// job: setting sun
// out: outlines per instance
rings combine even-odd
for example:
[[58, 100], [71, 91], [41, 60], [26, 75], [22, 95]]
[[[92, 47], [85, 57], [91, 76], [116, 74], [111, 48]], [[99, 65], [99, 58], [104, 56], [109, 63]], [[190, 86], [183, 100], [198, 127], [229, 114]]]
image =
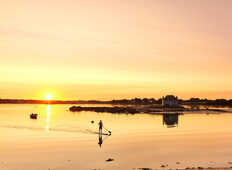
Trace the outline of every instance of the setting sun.
[[45, 99], [46, 100], [52, 100], [53, 98], [52, 94], [46, 94]]

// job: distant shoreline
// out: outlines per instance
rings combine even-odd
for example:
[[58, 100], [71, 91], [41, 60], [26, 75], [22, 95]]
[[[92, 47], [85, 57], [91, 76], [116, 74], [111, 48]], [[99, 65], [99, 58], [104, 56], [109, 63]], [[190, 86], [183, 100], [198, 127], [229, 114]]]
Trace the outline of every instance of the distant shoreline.
[[[162, 99], [146, 98], [141, 99], [139, 98], [136, 98], [132, 99], [112, 100], [107, 101], [95, 100], [40, 100], [20, 99], [0, 99], [0, 104], [101, 104], [120, 105], [161, 105], [162, 103]], [[188, 100], [179, 99], [178, 102], [181, 106], [185, 105], [195, 109], [197, 109], [200, 107], [205, 107], [206, 109], [209, 107], [232, 107], [232, 99], [228, 100], [224, 99], [220, 99], [212, 100], [206, 99], [192, 98]]]
[[72, 100], [32, 100], [28, 99], [30, 100], [24, 99], [0, 99], [0, 104], [112, 104], [108, 101], [98, 101], [90, 100], [92, 101]]

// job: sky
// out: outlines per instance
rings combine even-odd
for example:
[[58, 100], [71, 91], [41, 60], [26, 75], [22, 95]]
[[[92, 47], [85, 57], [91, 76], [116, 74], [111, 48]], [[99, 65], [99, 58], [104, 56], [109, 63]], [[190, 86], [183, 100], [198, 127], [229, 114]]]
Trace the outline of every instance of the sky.
[[167, 94], [173, 94], [185, 99], [192, 97], [211, 98], [232, 98], [232, 71], [231, 67], [232, 59], [232, 11], [232, 1], [228, 0], [95, 0], [58, 0], [54, 1], [40, 0], [8, 0], [0, 2], [0, 98], [11, 98], [42, 99], [48, 94], [52, 94], [55, 99], [68, 99], [75, 100], [98, 99], [105, 100], [140, 97], [151, 97], [158, 98]]

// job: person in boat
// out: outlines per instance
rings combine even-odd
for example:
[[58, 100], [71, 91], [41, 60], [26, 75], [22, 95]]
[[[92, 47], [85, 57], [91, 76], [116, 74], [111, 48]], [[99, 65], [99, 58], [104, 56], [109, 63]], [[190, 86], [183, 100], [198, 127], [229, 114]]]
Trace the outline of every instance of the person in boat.
[[102, 134], [103, 123], [102, 120], [100, 120], [99, 125], [99, 134]]
[[30, 116], [31, 119], [37, 119], [38, 114], [31, 113]]

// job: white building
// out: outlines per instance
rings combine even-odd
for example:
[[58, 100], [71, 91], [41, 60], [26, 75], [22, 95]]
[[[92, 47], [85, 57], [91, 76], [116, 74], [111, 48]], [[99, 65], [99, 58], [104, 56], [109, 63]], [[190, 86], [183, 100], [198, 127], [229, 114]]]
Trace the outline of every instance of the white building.
[[176, 97], [172, 95], [168, 95], [162, 98], [162, 106], [171, 107], [179, 106], [178, 105], [178, 99], [177, 95]]

